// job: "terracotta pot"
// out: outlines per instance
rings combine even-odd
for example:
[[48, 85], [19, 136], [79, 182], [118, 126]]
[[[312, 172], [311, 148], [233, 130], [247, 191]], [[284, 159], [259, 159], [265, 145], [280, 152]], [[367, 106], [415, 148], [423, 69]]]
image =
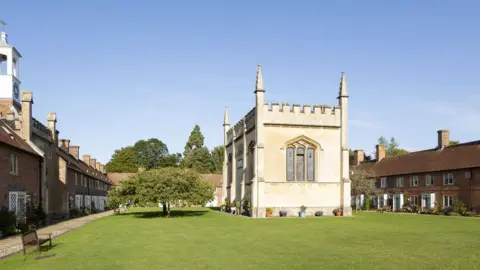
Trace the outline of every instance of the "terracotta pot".
[[270, 212], [266, 212], [266, 217], [270, 217], [271, 215], [271, 213]]
[[341, 216], [342, 214], [342, 212], [341, 211], [337, 211], [336, 214], [336, 216]]

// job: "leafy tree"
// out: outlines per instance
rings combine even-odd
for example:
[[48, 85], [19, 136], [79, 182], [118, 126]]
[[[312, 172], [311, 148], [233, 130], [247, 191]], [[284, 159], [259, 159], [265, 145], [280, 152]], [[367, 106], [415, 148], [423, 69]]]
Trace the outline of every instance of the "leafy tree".
[[163, 142], [156, 138], [151, 138], [147, 140], [140, 140], [135, 143], [134, 147], [137, 158], [141, 166], [148, 170], [152, 168], [157, 167], [160, 162], [164, 157], [168, 155], [168, 148]]
[[225, 147], [223, 146], [217, 146], [212, 150], [211, 155], [213, 163], [214, 169], [213, 168], [213, 173], [222, 173], [223, 168], [224, 156]]
[[408, 154], [409, 152], [403, 149], [399, 148], [399, 144], [394, 137], [391, 137], [388, 141], [385, 137], [381, 136], [378, 140], [378, 144], [382, 144], [385, 145], [386, 151], [386, 157], [391, 157], [401, 155]]
[[161, 159], [159, 161], [157, 165], [158, 168], [171, 167], [177, 167], [181, 164], [182, 160], [182, 155], [179, 153], [173, 153], [175, 154], [170, 154], [165, 156]]
[[[364, 170], [358, 167], [352, 167], [350, 170], [351, 191], [352, 195], [358, 196], [364, 193], [365, 197], [369, 197], [375, 190], [375, 189], [372, 183], [375, 180], [372, 172]], [[356, 205], [357, 210], [358, 209], [358, 205]]]
[[139, 162], [135, 150], [132, 146], [127, 146], [129, 147], [124, 147], [120, 149], [115, 150], [114, 154], [113, 154], [111, 159], [106, 165], [106, 170], [109, 172], [137, 172], [138, 170]]
[[184, 159], [183, 161], [183, 165], [185, 168], [189, 168], [194, 169], [198, 172], [201, 173], [211, 173], [214, 169], [214, 164], [209, 149], [206, 147], [202, 147], [200, 148], [196, 148], [191, 151]]
[[130, 199], [141, 204], [156, 204], [161, 203], [168, 204], [167, 213], [168, 217], [170, 214], [170, 205], [204, 205], [209, 201], [213, 199], [213, 194], [215, 187], [211, 184], [203, 180], [196, 171], [182, 168], [170, 167], [166, 168], [153, 169], [139, 174], [126, 181], [121, 182], [121, 186], [109, 193], [109, 204], [112, 203], [124, 202]]
[[200, 130], [200, 129], [199, 125], [195, 125], [194, 129], [193, 129], [185, 146], [185, 149], [183, 155], [185, 157], [187, 157], [194, 149], [203, 147], [204, 145], [204, 137]]
[[451, 140], [449, 143], [449, 145], [456, 145], [460, 143], [458, 140]]

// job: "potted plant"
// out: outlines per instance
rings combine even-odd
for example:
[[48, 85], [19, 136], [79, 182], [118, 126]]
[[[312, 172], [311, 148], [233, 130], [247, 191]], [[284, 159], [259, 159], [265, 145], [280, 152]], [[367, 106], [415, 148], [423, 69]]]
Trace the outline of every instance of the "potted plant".
[[283, 210], [279, 211], [280, 218], [281, 217], [286, 217], [287, 215], [287, 211], [281, 211]]
[[315, 214], [315, 216], [323, 216], [323, 213], [325, 212], [321, 211], [316, 211]]
[[272, 208], [266, 208], [266, 217], [270, 217], [271, 216], [273, 212]]
[[236, 207], [237, 203], [234, 201], [233, 201], [230, 206], [231, 209], [231, 213], [234, 214], [236, 213], [236, 209], [237, 205]]
[[306, 211], [307, 207], [304, 205], [303, 204], [300, 208], [301, 212], [300, 210], [299, 215], [301, 217], [305, 217], [306, 215]]
[[337, 209], [334, 209], [332, 213], [336, 216], [341, 216], [343, 211], [342, 210], [344, 209], [340, 208], [335, 208]]

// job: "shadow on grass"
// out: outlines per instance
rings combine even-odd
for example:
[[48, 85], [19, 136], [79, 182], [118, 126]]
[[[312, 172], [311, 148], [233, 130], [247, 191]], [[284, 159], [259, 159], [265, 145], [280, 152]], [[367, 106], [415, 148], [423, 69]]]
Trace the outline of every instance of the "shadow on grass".
[[[164, 211], [159, 210], [159, 211], [137, 212], [129, 212], [118, 214], [116, 215], [121, 216], [126, 215], [133, 216], [136, 218], [167, 218], [167, 215], [162, 212]], [[190, 217], [201, 216], [205, 215], [209, 211], [205, 211], [199, 210], [200, 211], [184, 210], [172, 210], [169, 217], [168, 218]]]

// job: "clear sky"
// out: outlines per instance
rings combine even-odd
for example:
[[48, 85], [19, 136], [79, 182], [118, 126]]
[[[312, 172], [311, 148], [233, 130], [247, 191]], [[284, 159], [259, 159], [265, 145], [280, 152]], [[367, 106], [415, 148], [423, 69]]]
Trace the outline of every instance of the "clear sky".
[[140, 139], [157, 137], [168, 145], [170, 152], [181, 152], [194, 125], [199, 123], [209, 148], [223, 143], [223, 106], [228, 106], [233, 125], [255, 105], [254, 89], [256, 65], [262, 63], [266, 90], [266, 101], [306, 104], [335, 104], [341, 71], [346, 72], [350, 98], [350, 148], [373, 152], [378, 136], [394, 136], [406, 150], [418, 150], [435, 146], [437, 129], [450, 129], [452, 139], [463, 141], [480, 140], [480, 89], [478, 82], [480, 71], [480, 1], [405, 1], [219, 1], [140, 1], [37, 1], [5, 0], [0, 3], [0, 18], [8, 23], [9, 42], [22, 53], [21, 71], [22, 89], [34, 92], [34, 116], [45, 123], [47, 111], [57, 111], [60, 136], [80, 146], [80, 154], [89, 154], [106, 163], [115, 149], [131, 144]]

